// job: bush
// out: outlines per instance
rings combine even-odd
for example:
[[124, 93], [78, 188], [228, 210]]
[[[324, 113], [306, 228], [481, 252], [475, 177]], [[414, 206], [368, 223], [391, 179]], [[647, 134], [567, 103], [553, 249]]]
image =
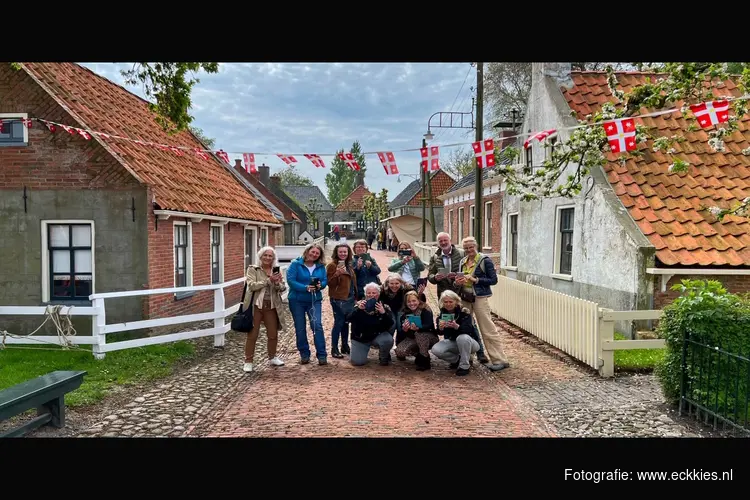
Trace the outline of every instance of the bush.
[[736, 402], [743, 406], [736, 411], [744, 417], [747, 410], [746, 396], [748, 391], [747, 374], [750, 364], [720, 353], [715, 348], [747, 357], [750, 352], [750, 299], [731, 294], [716, 280], [684, 280], [672, 288], [682, 293], [673, 303], [665, 307], [657, 329], [660, 338], [664, 338], [667, 348], [664, 358], [655, 371], [660, 380], [665, 397], [672, 403], [679, 402], [682, 373], [683, 341], [687, 334], [691, 340], [712, 347], [708, 349], [688, 343], [687, 374], [691, 389], [690, 398], [698, 402], [709, 401], [711, 407], [721, 407], [724, 413], [735, 413]]

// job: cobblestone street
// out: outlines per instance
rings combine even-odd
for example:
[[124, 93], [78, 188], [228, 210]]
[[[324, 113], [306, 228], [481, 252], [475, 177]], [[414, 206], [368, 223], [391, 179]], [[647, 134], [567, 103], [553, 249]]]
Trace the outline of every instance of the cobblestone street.
[[[280, 337], [279, 355], [287, 364], [281, 368], [267, 366], [264, 333], [260, 336], [256, 353], [257, 370], [249, 375], [241, 371], [245, 334], [228, 333], [225, 349], [214, 350], [204, 361], [152, 386], [130, 390], [112, 397], [95, 416], [71, 410], [66, 430], [41, 429], [33, 435], [124, 436], [326, 437], [331, 436], [368, 437], [444, 436], [449, 437], [593, 436], [696, 436], [664, 406], [657, 380], [652, 375], [626, 376], [604, 381], [562, 353], [539, 342], [499, 319], [511, 368], [495, 374], [476, 362], [469, 376], [456, 377], [444, 362], [433, 360], [432, 371], [416, 372], [412, 358], [384, 367], [377, 365], [377, 352], [370, 351], [371, 363], [363, 367], [352, 367], [347, 359], [328, 358], [328, 366], [300, 365], [291, 324]], [[331, 309], [326, 293], [323, 305], [323, 324], [330, 351]], [[393, 253], [371, 251], [385, 275]], [[428, 291], [432, 308], [437, 307], [432, 284]]]

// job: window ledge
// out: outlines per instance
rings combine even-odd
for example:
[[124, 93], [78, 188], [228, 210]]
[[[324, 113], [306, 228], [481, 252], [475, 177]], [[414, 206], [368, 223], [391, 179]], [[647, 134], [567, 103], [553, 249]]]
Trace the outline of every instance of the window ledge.
[[0, 147], [28, 147], [28, 143], [26, 142], [0, 142]]
[[61, 299], [53, 299], [55, 300], [43, 301], [41, 303], [42, 306], [54, 306], [61, 305], [59, 306], [80, 307], [91, 307], [92, 303], [89, 299], [71, 299], [67, 300]]
[[572, 275], [562, 274], [558, 274], [554, 273], [550, 276], [554, 279], [569, 281], [573, 281], [573, 279]]
[[174, 294], [175, 301], [186, 299], [193, 296], [197, 294], [197, 292], [195, 291], [188, 291], [186, 292], [179, 292]]
[[501, 266], [501, 269], [512, 271], [517, 271], [518, 269], [518, 267], [516, 266]]

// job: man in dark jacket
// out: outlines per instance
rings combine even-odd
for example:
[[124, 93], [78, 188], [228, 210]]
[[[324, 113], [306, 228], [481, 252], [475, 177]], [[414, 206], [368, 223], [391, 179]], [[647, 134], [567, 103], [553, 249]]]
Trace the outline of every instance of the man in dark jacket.
[[[391, 360], [390, 352], [394, 341], [392, 331], [394, 324], [393, 314], [388, 306], [379, 301], [380, 287], [375, 283], [369, 283], [364, 287], [365, 299], [357, 302], [351, 313], [346, 317], [351, 326], [351, 346], [350, 361], [353, 366], [366, 365], [370, 346], [378, 346], [380, 365], [388, 365]], [[373, 308], [368, 308], [367, 301], [373, 298], [376, 302]]]
[[[460, 264], [464, 256], [464, 251], [452, 244], [450, 234], [442, 232], [437, 235], [438, 250], [431, 256], [428, 268], [428, 281], [437, 285], [437, 298], [439, 300], [445, 290], [450, 290], [455, 291], [453, 286], [456, 273], [460, 272]], [[476, 354], [478, 360], [482, 363], [486, 363], [490, 360], [485, 356], [484, 347], [480, 336], [477, 330], [476, 337], [479, 341], [479, 349]], [[439, 272], [441, 268], [448, 272], [446, 274]], [[474, 327], [476, 331], [476, 325]]]

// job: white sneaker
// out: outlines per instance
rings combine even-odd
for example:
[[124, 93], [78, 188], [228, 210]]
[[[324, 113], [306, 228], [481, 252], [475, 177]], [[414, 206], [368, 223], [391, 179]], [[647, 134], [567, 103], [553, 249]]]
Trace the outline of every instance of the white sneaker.
[[278, 356], [276, 357], [275, 357], [270, 360], [270, 364], [274, 366], [284, 366], [285, 364]]
[[253, 364], [251, 363], [247, 363], [246, 361], [243, 366], [243, 370], [246, 372], [252, 372], [253, 370]]

